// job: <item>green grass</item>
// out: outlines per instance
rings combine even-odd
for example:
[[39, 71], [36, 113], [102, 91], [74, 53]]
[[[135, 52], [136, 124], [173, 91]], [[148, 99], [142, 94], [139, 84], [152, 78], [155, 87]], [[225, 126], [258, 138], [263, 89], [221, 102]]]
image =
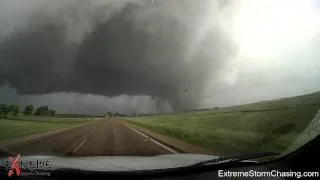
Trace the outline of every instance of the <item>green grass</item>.
[[320, 92], [308, 95], [261, 102], [239, 106], [208, 111], [201, 111], [177, 114], [167, 114], [155, 116], [129, 117], [125, 119], [135, 124], [161, 134], [180, 139], [186, 142], [205, 148], [210, 148], [223, 154], [230, 155], [249, 153], [260, 151], [271, 151], [280, 152], [286, 149], [297, 137], [312, 119], [320, 108]]
[[82, 123], [86, 122], [89, 120], [87, 119], [67, 119], [48, 117], [43, 117], [25, 116], [27, 117], [22, 116], [18, 116], [16, 117], [9, 117], [9, 119], [0, 119], [0, 141], [9, 139], [17, 137], [21, 137], [32, 134], [51, 130], [68, 127]]

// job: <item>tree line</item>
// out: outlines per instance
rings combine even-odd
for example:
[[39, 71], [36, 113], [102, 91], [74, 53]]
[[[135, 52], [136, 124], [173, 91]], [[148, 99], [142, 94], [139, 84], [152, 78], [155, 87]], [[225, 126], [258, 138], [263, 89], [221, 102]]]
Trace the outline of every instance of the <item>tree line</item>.
[[[24, 109], [23, 113], [25, 116], [29, 116], [33, 115], [38, 116], [54, 116], [56, 113], [56, 111], [52, 109], [45, 105], [46, 106], [41, 106], [35, 109], [36, 108], [32, 105], [27, 105]], [[7, 118], [8, 114], [12, 114], [14, 116], [18, 116], [20, 112], [20, 110], [19, 105], [15, 104], [10, 105], [4, 104], [0, 104], [0, 118]]]
[[127, 115], [126, 114], [116, 113], [118, 112], [115, 113], [111, 112], [107, 112], [107, 116], [110, 117], [118, 117], [116, 116], [121, 117], [127, 117]]

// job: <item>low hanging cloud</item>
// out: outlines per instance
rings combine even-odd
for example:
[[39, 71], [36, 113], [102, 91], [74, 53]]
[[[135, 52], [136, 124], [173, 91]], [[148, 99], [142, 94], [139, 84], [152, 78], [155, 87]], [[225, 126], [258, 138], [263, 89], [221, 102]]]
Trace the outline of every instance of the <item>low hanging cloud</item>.
[[82, 0], [47, 1], [33, 0], [5, 0], [0, 2], [0, 11], [3, 12], [0, 19], [0, 87], [7, 83], [21, 95], [42, 95], [60, 93], [75, 93], [104, 96], [109, 98], [121, 96], [137, 96], [150, 97], [151, 101], [156, 101], [156, 107], [161, 108], [163, 103], [169, 102], [173, 110], [177, 111], [194, 108], [202, 95], [207, 83], [215, 78], [215, 73], [224, 67], [236, 52], [232, 42], [219, 24], [219, 15], [226, 10], [229, 4], [224, 1], [162, 0], [147, 1], [107, 0], [92, 1]]

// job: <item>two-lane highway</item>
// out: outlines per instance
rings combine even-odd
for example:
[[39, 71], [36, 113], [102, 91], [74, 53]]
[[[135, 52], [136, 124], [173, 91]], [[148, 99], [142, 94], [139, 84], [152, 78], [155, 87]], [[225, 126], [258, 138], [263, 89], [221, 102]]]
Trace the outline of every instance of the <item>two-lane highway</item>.
[[85, 156], [148, 156], [162, 154], [169, 154], [174, 152], [162, 145], [136, 131], [136, 130], [114, 118], [102, 119], [92, 123], [57, 134], [43, 137], [33, 141], [21, 143], [9, 146], [8, 149], [18, 153], [32, 155], [62, 155]]

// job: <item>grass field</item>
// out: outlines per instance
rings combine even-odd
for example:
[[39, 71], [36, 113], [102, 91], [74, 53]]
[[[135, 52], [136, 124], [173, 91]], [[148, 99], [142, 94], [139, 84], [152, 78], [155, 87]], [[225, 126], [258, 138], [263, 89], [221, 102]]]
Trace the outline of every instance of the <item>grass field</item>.
[[0, 119], [0, 141], [9, 139], [11, 138], [20, 137], [32, 134], [46, 131], [55, 129], [68, 127], [82, 123], [86, 122], [90, 119], [73, 119], [46, 117], [22, 116], [19, 116], [15, 117], [9, 117], [9, 119]]
[[210, 148], [223, 154], [230, 155], [249, 153], [260, 151], [271, 151], [280, 152], [286, 149], [313, 118], [320, 108], [320, 92], [301, 96], [261, 102], [239, 106], [206, 111], [201, 111], [178, 114], [168, 114], [153, 116], [130, 117], [125, 119], [137, 125], [161, 134], [180, 139], [186, 142], [205, 148]]

